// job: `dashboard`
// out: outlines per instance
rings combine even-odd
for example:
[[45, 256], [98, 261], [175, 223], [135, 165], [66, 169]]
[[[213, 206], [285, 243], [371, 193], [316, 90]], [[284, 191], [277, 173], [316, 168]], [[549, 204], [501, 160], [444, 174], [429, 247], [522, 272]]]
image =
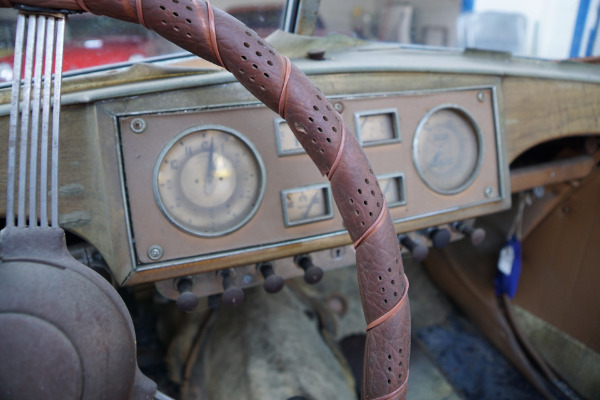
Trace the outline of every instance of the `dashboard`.
[[[138, 64], [124, 70], [64, 80], [60, 169], [59, 216], [61, 226], [99, 250], [117, 284], [129, 286], [153, 281], [164, 296], [177, 299], [182, 278], [192, 282], [195, 293], [203, 296], [223, 292], [225, 277], [241, 288], [261, 284], [265, 278], [258, 267], [268, 262], [279, 277], [290, 278], [304, 274], [297, 257], [309, 254], [312, 263], [326, 270], [354, 264], [354, 253], [349, 236], [333, 203], [330, 188], [279, 116], [261, 104], [227, 73], [196, 67], [188, 60], [183, 67]], [[522, 59], [498, 68], [497, 54], [416, 52], [388, 48], [334, 52], [322, 61], [296, 59], [297, 63], [323, 91], [364, 149], [379, 180], [399, 236], [415, 245], [436, 246], [435, 233], [445, 231], [451, 241], [465, 236], [455, 223], [472, 228], [474, 218], [510, 208], [512, 175], [508, 165], [526, 150], [549, 139], [548, 131], [556, 137], [595, 132], [596, 106], [579, 95], [581, 89], [598, 90], [586, 66], [543, 64]], [[8, 107], [0, 104], [0, 129], [6, 133]], [[532, 185], [529, 175], [520, 175], [519, 191]], [[582, 116], [576, 121], [568, 117], [568, 107], [576, 107]]]

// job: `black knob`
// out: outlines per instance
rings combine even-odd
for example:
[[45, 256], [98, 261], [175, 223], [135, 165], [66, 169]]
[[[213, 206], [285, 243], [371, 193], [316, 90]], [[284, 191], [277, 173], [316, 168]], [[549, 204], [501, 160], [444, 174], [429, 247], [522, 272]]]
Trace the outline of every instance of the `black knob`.
[[222, 282], [224, 290], [222, 297], [221, 296], [222, 303], [231, 306], [238, 306], [243, 302], [244, 298], [244, 292], [239, 287], [235, 286], [235, 281], [233, 276], [231, 272], [227, 270], [219, 272], [223, 278], [223, 282]]
[[433, 244], [436, 248], [440, 249], [446, 246], [450, 241], [451, 236], [449, 231], [444, 228], [434, 228], [428, 231], [428, 235], [431, 240]]
[[304, 279], [306, 283], [313, 284], [318, 283], [322, 279], [323, 275], [323, 270], [319, 267], [314, 265], [311, 260], [309, 256], [305, 255], [295, 257], [295, 261], [298, 266], [304, 270]]
[[275, 274], [274, 269], [271, 263], [261, 263], [263, 264], [258, 264], [257, 268], [263, 277], [264, 281], [263, 286], [265, 291], [272, 294], [279, 292], [283, 288], [284, 284], [284, 279], [280, 276]]
[[486, 234], [485, 230], [482, 228], [475, 228], [472, 226], [468, 225], [463, 222], [457, 222], [452, 225], [455, 230], [469, 237], [473, 245], [477, 246], [485, 240]]
[[412, 256], [415, 261], [420, 262], [424, 260], [427, 256], [429, 251], [428, 247], [422, 244], [414, 242], [409, 236], [403, 235], [399, 235], [398, 239], [401, 245], [405, 247], [410, 251]]
[[198, 296], [192, 292], [193, 287], [193, 283], [192, 279], [188, 278], [181, 278], [177, 284], [177, 288], [180, 293], [176, 301], [176, 305], [181, 311], [186, 312], [191, 312], [198, 306], [199, 300]]

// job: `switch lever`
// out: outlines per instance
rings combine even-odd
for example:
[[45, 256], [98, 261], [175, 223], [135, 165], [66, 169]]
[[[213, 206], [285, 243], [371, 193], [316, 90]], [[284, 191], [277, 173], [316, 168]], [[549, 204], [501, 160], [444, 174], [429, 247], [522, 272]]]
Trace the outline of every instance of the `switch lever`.
[[257, 269], [263, 277], [264, 279], [263, 287], [266, 292], [273, 294], [279, 292], [283, 288], [284, 284], [284, 279], [280, 276], [275, 274], [273, 266], [271, 263], [266, 262], [257, 265]]
[[313, 284], [318, 283], [322, 279], [323, 275], [323, 271], [320, 267], [313, 265], [311, 258], [307, 255], [301, 255], [294, 257], [294, 261], [300, 268], [304, 270], [304, 279], [306, 283]]
[[475, 228], [472, 226], [466, 224], [463, 222], [459, 221], [452, 224], [452, 228], [457, 231], [469, 237], [473, 245], [476, 246], [480, 244], [485, 240], [486, 234], [485, 230], [482, 228]]
[[447, 229], [443, 228], [430, 228], [427, 232], [428, 237], [430, 238], [432, 242], [434, 247], [440, 249], [444, 247], [449, 244], [451, 238], [451, 234]]
[[416, 242], [406, 235], [398, 235], [398, 239], [400, 244], [405, 247], [409, 250], [412, 256], [415, 261], [420, 262], [424, 260], [427, 256], [429, 252], [428, 247], [422, 244]]
[[199, 301], [199, 297], [192, 292], [193, 286], [193, 282], [191, 278], [187, 277], [180, 279], [177, 283], [177, 288], [180, 293], [176, 301], [176, 305], [181, 311], [189, 313], [193, 311], [198, 305]]
[[222, 303], [231, 306], [236, 306], [240, 305], [243, 301], [245, 296], [243, 290], [235, 285], [235, 278], [231, 270], [223, 270], [219, 272], [219, 273], [223, 280], [222, 283], [224, 290], [222, 297], [221, 296]]

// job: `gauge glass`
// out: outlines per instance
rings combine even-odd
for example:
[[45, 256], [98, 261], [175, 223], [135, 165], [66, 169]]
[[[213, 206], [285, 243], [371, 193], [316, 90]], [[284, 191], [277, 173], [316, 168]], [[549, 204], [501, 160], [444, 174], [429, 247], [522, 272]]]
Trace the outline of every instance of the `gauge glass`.
[[433, 190], [442, 194], [454, 194], [465, 190], [475, 179], [479, 171], [482, 160], [482, 141], [479, 129], [472, 117], [464, 110], [456, 106], [450, 105], [438, 106], [429, 112], [421, 122], [416, 133], [413, 146], [413, 157], [416, 168], [423, 181]]
[[208, 237], [225, 235], [238, 229], [251, 219], [261, 202], [265, 185], [265, 170], [261, 159], [254, 147], [243, 135], [226, 127], [218, 126], [205, 126], [187, 130], [181, 133], [163, 149], [157, 161], [154, 173], [154, 190], [157, 203], [169, 221], [185, 231], [195, 235]]
[[406, 201], [404, 191], [404, 174], [390, 174], [379, 176], [378, 177], [379, 184], [386, 201], [387, 206], [390, 208], [401, 206], [406, 204]]
[[361, 112], [355, 114], [356, 129], [359, 140], [365, 146], [390, 143], [400, 141], [400, 137], [398, 115], [395, 109], [380, 110]]
[[289, 189], [282, 191], [282, 202], [284, 213], [284, 222], [286, 226], [291, 226], [313, 222], [322, 220], [332, 218], [333, 214], [332, 203], [329, 186], [325, 184], [299, 188]]
[[278, 151], [278, 155], [282, 156], [286, 155], [301, 154], [306, 152], [294, 134], [289, 126], [286, 121], [280, 118], [276, 118], [274, 122], [277, 142]]

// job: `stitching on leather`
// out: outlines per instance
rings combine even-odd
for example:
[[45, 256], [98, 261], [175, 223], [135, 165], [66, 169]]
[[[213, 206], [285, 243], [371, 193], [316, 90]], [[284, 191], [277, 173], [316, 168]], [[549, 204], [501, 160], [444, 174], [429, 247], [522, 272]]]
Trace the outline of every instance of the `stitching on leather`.
[[280, 95], [278, 107], [278, 111], [280, 116], [285, 119], [285, 106], [287, 98], [288, 84], [290, 78], [291, 72], [291, 62], [287, 56], [283, 56], [284, 64], [285, 64], [284, 79]]
[[[336, 157], [332, 165], [330, 170], [327, 174], [328, 180], [329, 178], [330, 182], [337, 169], [342, 155], [344, 150], [345, 144], [346, 133], [345, 124], [342, 124], [342, 135], [341, 140]], [[355, 247], [356, 249], [356, 244]]]
[[209, 33], [210, 39], [211, 49], [214, 55], [223, 68], [229, 71], [229, 70], [222, 60], [218, 47], [216, 35], [216, 30], [215, 23], [214, 14], [210, 0], [206, 0], [208, 12]]
[[93, 12], [85, 5], [84, 0], [76, 0], [77, 4], [85, 11], [91, 13]]
[[403, 273], [402, 278], [404, 281], [404, 285], [405, 289], [403, 294], [399, 302], [390, 310], [383, 315], [372, 322], [367, 326], [367, 331], [368, 331], [381, 324], [386, 321], [393, 316], [399, 311], [403, 304], [407, 294], [409, 286], [408, 278]]
[[383, 198], [383, 205], [378, 216], [376, 220], [363, 234], [354, 244], [354, 248], [356, 249], [372, 234], [376, 231], [383, 222], [385, 216], [384, 212], [387, 208], [385, 201]]
[[138, 20], [141, 25], [147, 29], [151, 30], [146, 24], [143, 16], [142, 1], [143, 0], [136, 0], [136, 12]]
[[409, 374], [409, 370], [407, 370], [406, 375], [406, 377], [404, 381], [397, 389], [390, 393], [384, 396], [373, 399], [374, 400], [391, 400], [393, 399], [402, 392], [408, 381]]

